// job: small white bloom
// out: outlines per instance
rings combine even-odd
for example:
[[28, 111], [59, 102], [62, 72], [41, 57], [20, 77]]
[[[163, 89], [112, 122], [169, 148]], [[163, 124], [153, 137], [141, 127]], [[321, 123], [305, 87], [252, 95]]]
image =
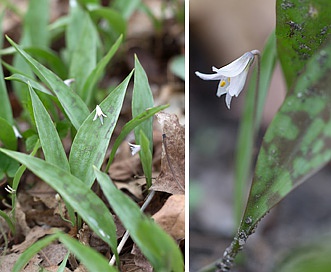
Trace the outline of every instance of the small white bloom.
[[253, 50], [246, 53], [239, 58], [227, 65], [219, 69], [212, 67], [212, 71], [216, 74], [205, 74], [198, 72], [194, 72], [197, 76], [204, 80], [220, 80], [218, 87], [217, 94], [215, 94], [219, 97], [224, 94], [227, 94], [225, 99], [227, 107], [230, 109], [231, 100], [233, 96], [238, 96], [242, 90], [244, 86], [247, 77], [248, 71], [254, 60], [255, 55], [259, 55], [261, 53], [257, 50]]
[[133, 156], [138, 153], [141, 149], [141, 146], [140, 145], [136, 145], [131, 143], [127, 143], [129, 144], [132, 156]]
[[103, 117], [107, 117], [108, 116], [104, 114], [101, 109], [99, 105], [96, 105], [96, 112], [94, 117], [93, 120], [94, 121], [98, 118], [100, 119], [102, 126], [103, 124]]
[[67, 86], [71, 87], [69, 86], [76, 80], [73, 78], [68, 79], [64, 80], [64, 82]]
[[22, 138], [22, 136], [16, 127], [13, 125], [12, 127], [16, 138]]
[[8, 185], [5, 187], [5, 189], [8, 193], [13, 194], [15, 193], [15, 190]]

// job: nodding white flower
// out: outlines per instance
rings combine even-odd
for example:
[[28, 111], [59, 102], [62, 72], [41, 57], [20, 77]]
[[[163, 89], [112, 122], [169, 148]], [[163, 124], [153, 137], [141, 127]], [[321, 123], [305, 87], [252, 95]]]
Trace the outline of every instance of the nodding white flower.
[[94, 121], [98, 118], [100, 119], [102, 126], [103, 124], [103, 117], [107, 117], [108, 116], [104, 114], [101, 109], [99, 105], [96, 105], [96, 112], [94, 117], [93, 120]]
[[231, 100], [233, 96], [238, 96], [244, 87], [248, 72], [249, 69], [253, 62], [256, 55], [260, 55], [260, 52], [257, 50], [251, 50], [253, 51], [247, 52], [240, 57], [229, 64], [219, 69], [213, 66], [212, 70], [216, 74], [205, 74], [198, 72], [194, 72], [197, 76], [204, 80], [220, 80], [217, 91], [217, 96], [219, 97], [224, 94], [227, 94], [225, 99], [227, 107], [230, 109]]
[[73, 78], [68, 79], [64, 80], [64, 82], [67, 86], [71, 87], [70, 86], [74, 81], [75, 83], [75, 79]]
[[127, 143], [129, 144], [132, 156], [133, 156], [138, 153], [141, 149], [141, 146], [140, 145], [136, 145], [131, 143]]
[[22, 138], [22, 136], [16, 127], [13, 125], [12, 127], [16, 138]]
[[11, 186], [7, 185], [5, 188], [5, 189], [8, 193], [13, 194], [16, 192]]

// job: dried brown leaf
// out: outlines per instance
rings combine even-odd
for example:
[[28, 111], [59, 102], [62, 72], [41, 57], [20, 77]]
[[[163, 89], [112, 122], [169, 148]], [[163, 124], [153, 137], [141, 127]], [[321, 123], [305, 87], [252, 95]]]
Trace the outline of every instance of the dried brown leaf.
[[21, 254], [13, 253], [8, 255], [2, 256], [0, 256], [0, 271], [5, 272], [11, 272], [14, 265], [18, 259], [20, 255]]
[[53, 243], [44, 248], [40, 253], [40, 256], [43, 260], [43, 266], [49, 268], [47, 267], [54, 266], [55, 266], [62, 262], [66, 255], [68, 251], [66, 247], [62, 244], [57, 244]]
[[184, 194], [185, 172], [185, 132], [184, 128], [180, 125], [178, 119], [176, 115], [170, 114], [163, 112], [159, 112], [157, 116], [159, 122], [164, 136], [164, 142], [162, 151], [161, 164], [161, 171], [155, 182], [151, 187], [152, 190], [167, 192], [173, 194]]
[[136, 266], [140, 268], [140, 271], [151, 272], [153, 272], [153, 268], [146, 258], [142, 253], [138, 247], [134, 244], [131, 252], [134, 256], [134, 261]]
[[155, 214], [152, 217], [155, 221], [157, 223], [170, 235], [176, 240], [184, 239], [185, 235], [185, 195], [171, 195], [167, 200], [163, 207]]
[[41, 238], [46, 235], [53, 233], [52, 229], [46, 229], [42, 227], [36, 226], [34, 227], [33, 227], [27, 235], [24, 242], [20, 243], [22, 244], [15, 245], [12, 247], [12, 251], [21, 253], [27, 249], [27, 248], [33, 244], [40, 238]]

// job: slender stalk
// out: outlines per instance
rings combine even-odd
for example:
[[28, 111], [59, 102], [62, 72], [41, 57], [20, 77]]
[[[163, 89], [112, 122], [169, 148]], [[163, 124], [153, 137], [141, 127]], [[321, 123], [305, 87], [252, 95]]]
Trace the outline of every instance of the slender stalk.
[[[126, 231], [122, 238], [122, 239], [117, 248], [118, 253], [119, 255], [124, 246], [130, 235], [128, 231]], [[153, 190], [151, 190], [146, 200], [142, 206], [140, 210], [143, 212], [150, 203], [154, 196], [155, 195], [155, 191]], [[114, 254], [109, 262], [109, 264], [113, 266], [115, 264], [116, 258]]]

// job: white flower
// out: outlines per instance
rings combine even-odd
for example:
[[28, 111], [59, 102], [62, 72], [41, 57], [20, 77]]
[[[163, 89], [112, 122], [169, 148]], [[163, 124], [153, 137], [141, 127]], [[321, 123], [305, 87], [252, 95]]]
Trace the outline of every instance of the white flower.
[[257, 50], [253, 50], [246, 53], [239, 58], [235, 60], [229, 64], [219, 69], [212, 67], [212, 71], [216, 74], [205, 74], [198, 72], [194, 72], [197, 76], [204, 80], [220, 80], [218, 87], [217, 94], [215, 94], [219, 97], [224, 94], [227, 94], [225, 99], [227, 107], [230, 109], [231, 100], [233, 96], [238, 96], [242, 90], [244, 86], [247, 77], [248, 71], [254, 60], [255, 55], [259, 55], [261, 53]]
[[12, 127], [16, 138], [22, 138], [22, 136], [16, 127], [13, 125]]
[[101, 109], [99, 105], [96, 105], [96, 112], [94, 117], [93, 120], [94, 121], [98, 118], [100, 119], [102, 126], [103, 124], [103, 117], [107, 117], [108, 116], [104, 114]]
[[68, 79], [64, 80], [64, 82], [69, 88], [70, 86], [75, 80], [74, 78], [73, 78]]
[[136, 145], [131, 143], [127, 143], [129, 144], [132, 156], [133, 156], [138, 153], [141, 149], [141, 146], [140, 145]]
[[16, 192], [13, 188], [8, 185], [5, 187], [5, 189], [8, 193], [13, 194]]

